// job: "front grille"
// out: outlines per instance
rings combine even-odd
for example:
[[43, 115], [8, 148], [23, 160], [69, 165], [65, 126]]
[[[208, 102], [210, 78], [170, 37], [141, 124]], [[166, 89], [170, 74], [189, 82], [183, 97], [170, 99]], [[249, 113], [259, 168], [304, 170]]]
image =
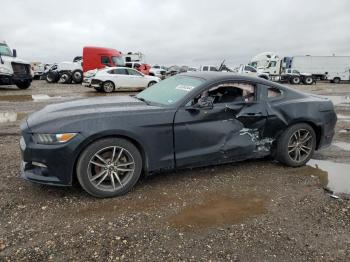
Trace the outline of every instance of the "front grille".
[[12, 62], [12, 66], [14, 74], [17, 75], [30, 75], [30, 66], [25, 64], [18, 63]]

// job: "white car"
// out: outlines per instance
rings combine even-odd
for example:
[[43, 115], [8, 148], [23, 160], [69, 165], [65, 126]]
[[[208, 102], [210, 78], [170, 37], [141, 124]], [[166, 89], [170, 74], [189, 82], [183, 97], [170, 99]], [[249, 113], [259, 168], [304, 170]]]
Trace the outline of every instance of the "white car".
[[108, 93], [112, 92], [116, 90], [126, 90], [135, 91], [142, 90], [160, 81], [159, 77], [149, 76], [145, 75], [138, 71], [134, 69], [126, 67], [108, 67], [108, 68], [92, 71], [88, 71], [84, 78], [83, 83], [84, 86], [91, 87], [95, 88], [98, 91], [102, 91]]

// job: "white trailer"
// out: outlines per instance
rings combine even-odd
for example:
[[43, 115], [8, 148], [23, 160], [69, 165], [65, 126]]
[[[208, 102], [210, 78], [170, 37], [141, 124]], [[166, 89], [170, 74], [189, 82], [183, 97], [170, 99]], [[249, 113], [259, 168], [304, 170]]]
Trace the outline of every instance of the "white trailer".
[[350, 56], [294, 56], [286, 64], [286, 68], [294, 69], [303, 72], [307, 72], [320, 79], [327, 79], [333, 82], [338, 83], [342, 80], [350, 80], [349, 74], [350, 66]]

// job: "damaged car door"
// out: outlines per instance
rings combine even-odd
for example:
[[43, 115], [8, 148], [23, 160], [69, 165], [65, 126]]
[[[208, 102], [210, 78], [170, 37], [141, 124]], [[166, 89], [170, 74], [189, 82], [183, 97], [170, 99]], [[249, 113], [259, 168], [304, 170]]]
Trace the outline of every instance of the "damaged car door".
[[201, 166], [241, 160], [255, 157], [269, 153], [269, 148], [259, 145], [263, 139], [263, 133], [267, 115], [265, 102], [258, 99], [260, 92], [257, 85], [251, 83], [229, 82], [225, 82], [209, 87], [198, 95], [194, 97], [185, 105], [179, 108], [174, 119], [174, 145], [176, 163], [177, 167], [182, 167]]

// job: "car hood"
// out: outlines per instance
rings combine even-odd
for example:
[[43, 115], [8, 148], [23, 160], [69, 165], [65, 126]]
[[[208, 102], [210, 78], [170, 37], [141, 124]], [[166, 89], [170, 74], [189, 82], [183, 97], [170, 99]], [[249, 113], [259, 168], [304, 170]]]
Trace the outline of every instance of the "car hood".
[[140, 111], [144, 112], [152, 110], [158, 110], [162, 108], [158, 106], [151, 106], [133, 97], [127, 96], [110, 96], [106, 97], [101, 97], [84, 99], [49, 105], [38, 111], [30, 115], [27, 120], [29, 128], [35, 128], [35, 127], [47, 124], [54, 123], [66, 122], [66, 123], [78, 120], [81, 121], [89, 120], [98, 118], [107, 114], [111, 114], [115, 115], [119, 114], [124, 115], [132, 113], [130, 112]]

